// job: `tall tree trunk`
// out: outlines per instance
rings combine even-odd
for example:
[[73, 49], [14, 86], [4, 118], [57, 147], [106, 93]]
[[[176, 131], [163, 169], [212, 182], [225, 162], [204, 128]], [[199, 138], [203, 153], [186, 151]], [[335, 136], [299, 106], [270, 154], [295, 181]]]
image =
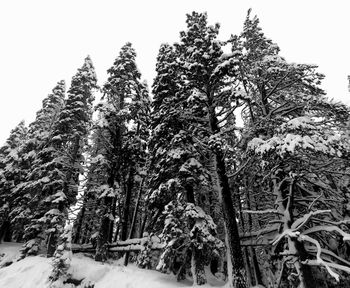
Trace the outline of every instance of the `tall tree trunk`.
[[105, 198], [105, 202], [104, 209], [102, 216], [101, 223], [96, 241], [96, 247], [95, 260], [103, 262], [107, 260], [108, 246], [108, 237], [110, 220], [108, 216], [109, 214], [109, 209], [108, 209], [111, 199], [109, 198]]
[[[215, 166], [217, 175], [218, 187], [223, 213], [226, 228], [228, 251], [230, 251], [228, 256], [232, 264], [233, 281], [232, 285], [236, 288], [246, 288], [246, 274], [240, 241], [238, 227], [236, 220], [236, 214], [231, 195], [224, 159], [224, 155], [222, 149], [214, 149], [215, 157]], [[210, 127], [212, 135], [214, 135], [220, 132], [220, 130], [215, 112], [215, 108], [212, 102], [212, 98], [209, 93], [208, 102], [209, 106], [208, 110]]]
[[[121, 218], [120, 218], [117, 224], [116, 231], [114, 237], [114, 241], [115, 243], [118, 239], [119, 233], [121, 226]], [[118, 215], [122, 215], [121, 209], [121, 205], [119, 203], [118, 205]]]
[[73, 243], [79, 243], [81, 237], [81, 233], [83, 221], [84, 219], [85, 213], [87, 202], [87, 197], [84, 196], [84, 200], [82, 205], [80, 217], [79, 216], [78, 222], [76, 228], [76, 232], [74, 236]]
[[200, 252], [194, 248], [193, 248], [191, 254], [192, 252], [191, 259], [191, 263], [193, 282], [193, 286], [202, 285], [206, 284], [207, 283], [206, 274], [205, 276], [204, 262], [201, 256], [202, 256]]
[[127, 239], [127, 232], [128, 228], [129, 216], [131, 200], [132, 192], [134, 181], [134, 171], [133, 167], [130, 167], [129, 172], [128, 179], [128, 183], [126, 189], [126, 193], [124, 205], [123, 210], [123, 216], [121, 230], [121, 240], [123, 240], [123, 241]]
[[[136, 223], [136, 220], [138, 212], [139, 204], [142, 192], [142, 191], [144, 179], [143, 177], [141, 184], [140, 182], [140, 187], [137, 198], [132, 219], [131, 226], [130, 226], [128, 239], [131, 239], [133, 236], [134, 231]], [[130, 252], [128, 250], [125, 254], [124, 262], [124, 266], [127, 266], [128, 264], [129, 256]]]
[[48, 239], [47, 250], [47, 257], [53, 257], [54, 253], [56, 249], [56, 247], [57, 239], [52, 239], [55, 237], [57, 237], [57, 233], [53, 232], [52, 231], [49, 235]]
[[[134, 184], [134, 171], [133, 167], [130, 167], [128, 178], [128, 183], [126, 191], [126, 196], [124, 206], [123, 217], [121, 235], [121, 240], [127, 240], [127, 234], [129, 218], [129, 214], [131, 201], [132, 191]], [[127, 266], [129, 257], [129, 252], [126, 252], [124, 256], [124, 265]]]
[[139, 205], [142, 193], [143, 186], [144, 180], [144, 178], [143, 178], [140, 184], [140, 188], [137, 197], [136, 204], [135, 206], [133, 215], [128, 238], [131, 239], [133, 236], [136, 224], [136, 220], [139, 208]]
[[195, 199], [193, 186], [188, 184], [185, 186], [186, 194], [186, 199], [188, 203], [192, 203], [195, 204]]
[[[255, 285], [262, 284], [260, 285], [264, 285], [258, 261], [255, 250], [252, 246], [248, 247], [248, 251], [251, 259], [251, 263], [253, 264], [253, 269], [254, 275]], [[248, 210], [252, 210], [251, 207], [251, 201], [249, 193], [249, 191], [246, 191], [246, 202], [247, 208]], [[248, 223], [249, 231], [253, 231], [253, 224], [252, 215], [248, 213]], [[247, 187], [249, 186], [247, 185], [246, 185]]]
[[148, 216], [146, 212], [144, 215], [144, 218], [141, 224], [139, 237], [142, 238], [143, 236], [143, 235], [147, 221]]
[[111, 214], [114, 220], [110, 219], [108, 233], [108, 241], [111, 242], [112, 242], [113, 238], [113, 233], [115, 220], [116, 214], [116, 197], [113, 197], [112, 201], [111, 202]]

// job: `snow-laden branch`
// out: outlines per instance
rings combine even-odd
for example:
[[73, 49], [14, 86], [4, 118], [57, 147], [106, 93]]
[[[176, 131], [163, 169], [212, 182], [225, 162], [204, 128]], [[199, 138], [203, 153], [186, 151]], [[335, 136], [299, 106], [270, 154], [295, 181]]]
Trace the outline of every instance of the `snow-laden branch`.
[[243, 213], [252, 214], [274, 214], [283, 215], [282, 213], [277, 210], [273, 209], [267, 209], [265, 210], [242, 210]]
[[[332, 277], [334, 277], [339, 283], [339, 274], [338, 274], [331, 269], [331, 267], [333, 263], [331, 263], [324, 261], [321, 257], [321, 252], [322, 252], [320, 244], [318, 241], [306, 235], [300, 235], [299, 239], [302, 241], [307, 241], [315, 245], [317, 249], [316, 256], [316, 260], [307, 260], [302, 263], [304, 264], [313, 265], [324, 266]], [[345, 268], [349, 271], [346, 272], [350, 273], [350, 268], [341, 265], [335, 264], [337, 265]]]
[[291, 229], [286, 229], [280, 234], [275, 237], [276, 238], [271, 241], [272, 246], [273, 245], [277, 245], [285, 236], [289, 236], [291, 238], [298, 238], [300, 236], [300, 232], [298, 231], [294, 231]]
[[331, 213], [331, 210], [318, 210], [316, 211], [312, 211], [306, 214], [294, 221], [292, 225], [291, 224], [291, 229], [299, 229], [306, 224], [309, 219], [313, 216], [320, 214]]
[[343, 220], [337, 221], [331, 221], [324, 219], [314, 218], [313, 221], [326, 223], [331, 225], [338, 226], [348, 224], [350, 224], [350, 219]]
[[303, 234], [309, 234], [321, 231], [325, 231], [332, 232], [334, 231], [339, 233], [343, 238], [343, 241], [350, 241], [350, 234], [345, 232], [338, 227], [336, 226], [317, 226], [308, 229], [303, 232]]
[[321, 194], [314, 199], [308, 207], [308, 210], [311, 210], [312, 206], [323, 196], [323, 191]]
[[[322, 254], [327, 254], [325, 255], [330, 256], [336, 259], [341, 262], [350, 267], [350, 262], [340, 257], [331, 251], [327, 249], [322, 248], [321, 250]], [[313, 247], [309, 247], [306, 249], [308, 253], [316, 253], [317, 251], [317, 249], [313, 250]]]
[[[326, 262], [329, 267], [344, 271], [350, 274], [350, 268], [346, 266], [334, 263], [328, 262]], [[317, 260], [307, 260], [302, 263], [305, 264], [312, 266], [320, 266], [320, 265]], [[339, 276], [338, 273], [337, 275]]]

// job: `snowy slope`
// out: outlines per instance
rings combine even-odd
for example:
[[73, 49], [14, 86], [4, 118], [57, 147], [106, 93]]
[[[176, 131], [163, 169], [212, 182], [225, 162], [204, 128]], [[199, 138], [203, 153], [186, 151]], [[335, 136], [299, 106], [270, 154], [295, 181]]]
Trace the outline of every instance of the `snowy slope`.
[[[140, 269], [133, 265], [125, 267], [116, 262], [112, 262], [108, 264], [102, 264], [80, 254], [75, 254], [72, 260], [70, 272], [72, 273], [74, 279], [80, 280], [84, 279], [82, 283], [94, 283], [96, 288], [136, 288], [140, 287], [145, 288], [164, 288], [187, 287], [192, 286], [192, 281], [186, 280], [182, 282], [177, 282], [174, 276], [160, 273], [156, 271]], [[49, 286], [48, 280], [51, 270], [51, 259], [38, 256], [33, 257], [28, 257], [20, 261], [0, 269], [0, 287], [13, 288], [44, 288]], [[6, 257], [6, 262], [17, 257], [20, 245], [11, 243], [0, 244], [0, 254], [4, 252], [6, 256], [0, 259], [0, 265]], [[208, 279], [211, 285], [201, 286], [202, 287], [222, 286], [224, 284], [213, 278]], [[70, 287], [84, 287], [82, 285]]]

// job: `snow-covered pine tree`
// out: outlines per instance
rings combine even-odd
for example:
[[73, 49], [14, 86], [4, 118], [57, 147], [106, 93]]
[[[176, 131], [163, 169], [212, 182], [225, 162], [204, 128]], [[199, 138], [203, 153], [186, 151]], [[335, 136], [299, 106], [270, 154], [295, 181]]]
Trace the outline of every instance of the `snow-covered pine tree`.
[[[148, 199], [148, 207], [152, 215], [147, 229], [160, 232], [165, 231], [163, 227], [167, 220], [167, 213], [164, 209], [169, 202], [176, 203], [180, 199], [182, 208], [196, 204], [201, 197], [205, 196], [203, 192], [209, 189], [209, 173], [201, 162], [205, 162], [208, 153], [192, 135], [192, 131], [188, 129], [190, 123], [188, 118], [193, 116], [189, 113], [187, 100], [188, 96], [185, 83], [181, 77], [181, 69], [177, 62], [178, 56], [177, 52], [171, 45], [163, 44], [160, 48], [156, 66], [157, 74], [153, 86], [153, 93], [154, 97], [151, 126], [152, 132], [150, 143], [150, 175], [148, 185], [149, 190]], [[178, 275], [178, 280], [183, 278], [189, 267], [196, 271], [193, 275], [195, 282], [200, 285], [206, 283], [206, 277], [201, 265], [206, 261], [195, 246], [184, 245], [182, 250], [178, 251], [183, 257], [177, 257], [175, 246], [167, 245], [161, 260], [160, 267], [166, 267]], [[183, 223], [183, 238], [191, 239], [191, 232], [195, 227], [195, 222]], [[187, 218], [185, 209], [180, 209], [172, 215], [173, 222], [180, 222]], [[178, 242], [177, 236], [169, 232], [164, 238], [167, 243]], [[181, 266], [174, 265], [166, 266], [176, 259]], [[196, 121], [202, 121], [198, 113], [194, 116]], [[194, 257], [191, 262], [191, 253]], [[195, 205], [196, 209], [202, 209]]]
[[[173, 200], [165, 208], [164, 214], [166, 215], [164, 228], [162, 232], [161, 237], [165, 244], [157, 269], [164, 271], [172, 271], [177, 273], [178, 280], [183, 278], [189, 265], [193, 277], [194, 285], [202, 285], [207, 283], [204, 266], [209, 265], [212, 259], [219, 256], [219, 251], [223, 248], [223, 244], [216, 236], [216, 226], [211, 217], [204, 212], [200, 207], [196, 206], [192, 203], [186, 203], [185, 201]], [[175, 267], [176, 263], [181, 263], [179, 267]]]
[[42, 161], [41, 156], [49, 140], [53, 125], [57, 119], [58, 114], [63, 105], [64, 99], [64, 81], [60, 81], [49, 95], [43, 100], [42, 109], [38, 111], [35, 121], [30, 124], [26, 141], [22, 144], [20, 148], [22, 156], [20, 163], [22, 178], [21, 183], [16, 186], [12, 192], [13, 198], [12, 204], [15, 208], [11, 213], [11, 217], [14, 230], [14, 234], [16, 241], [22, 241], [26, 227], [37, 212], [37, 206], [42, 197], [41, 193], [43, 185], [48, 182], [47, 178], [41, 179], [42, 177], [37, 174], [37, 168], [41, 165]]
[[17, 185], [21, 183], [23, 179], [20, 168], [20, 159], [22, 156], [20, 153], [20, 148], [23, 144], [29, 131], [22, 120], [11, 132], [5, 144], [0, 149], [0, 242], [4, 240], [7, 241], [12, 241], [12, 231], [10, 213], [16, 208], [13, 204], [14, 199], [13, 192]]
[[238, 60], [240, 53], [235, 51], [229, 54], [225, 54], [222, 49], [223, 42], [220, 42], [217, 38], [219, 31], [219, 25], [209, 26], [207, 22], [207, 14], [194, 12], [187, 16], [187, 30], [180, 33], [181, 42], [176, 46], [180, 56], [179, 61], [186, 86], [189, 106], [187, 115], [190, 127], [196, 132], [200, 143], [210, 149], [214, 156], [215, 167], [213, 176], [217, 181], [218, 196], [221, 202], [227, 236], [226, 241], [228, 267], [234, 269], [229, 269], [230, 286], [239, 287], [246, 287], [245, 270], [240, 243], [236, 214], [226, 170], [225, 155], [225, 143], [223, 139], [223, 126], [232, 115], [235, 110], [240, 106], [239, 97], [233, 88], [238, 70]]
[[59, 237], [58, 241], [58, 245], [55, 251], [54, 256], [52, 260], [52, 264], [53, 268], [51, 275], [49, 276], [50, 284], [50, 288], [59, 288], [64, 287], [64, 283], [70, 278], [69, 270], [72, 257], [71, 245], [72, 239], [72, 226], [68, 223], [64, 228], [63, 233]]
[[[241, 159], [242, 165], [237, 170], [243, 169], [239, 179], [245, 193], [244, 206], [255, 207], [244, 212], [260, 217], [254, 221], [262, 228], [252, 232], [252, 235], [266, 234], [266, 238], [272, 240], [273, 249], [266, 253], [272, 256], [266, 279], [266, 285], [278, 286], [282, 284], [303, 287], [311, 287], [325, 285], [316, 278], [326, 279], [324, 276], [318, 276], [310, 265], [323, 265], [336, 280], [339, 276], [332, 268], [336, 268], [348, 272], [339, 256], [330, 251], [331, 233], [337, 231], [346, 241], [348, 235], [344, 226], [335, 224], [344, 222], [344, 215], [336, 211], [340, 202], [346, 202], [340, 178], [347, 176], [339, 173], [347, 167], [349, 147], [345, 140], [345, 124], [349, 116], [349, 109], [341, 104], [333, 103], [324, 98], [324, 93], [318, 86], [323, 76], [315, 71], [316, 66], [310, 65], [289, 63], [279, 55], [279, 48], [262, 33], [257, 16], [251, 20], [249, 12], [241, 36], [233, 39], [233, 49], [242, 49], [242, 57], [240, 63], [240, 71], [241, 93], [247, 104], [243, 110], [243, 118], [246, 125], [242, 135], [243, 149], [248, 145], [246, 157]], [[297, 271], [297, 277], [288, 277], [293, 271]], [[336, 260], [331, 261], [328, 257], [331, 253]], [[337, 199], [334, 203], [328, 199]]]
[[31, 198], [28, 207], [31, 211], [29, 218], [30, 222], [26, 227], [24, 238], [28, 241], [24, 247], [23, 251], [23, 256], [26, 254], [36, 254], [41, 250], [46, 252], [52, 257], [55, 247], [44, 247], [44, 242], [42, 242], [46, 237], [45, 229], [46, 223], [45, 213], [50, 210], [51, 201], [46, 198], [51, 194], [60, 186], [60, 176], [59, 172], [56, 168], [56, 162], [54, 161], [57, 156], [57, 152], [53, 146], [52, 139], [56, 122], [64, 105], [65, 91], [65, 80], [60, 80], [45, 100], [44, 98], [42, 108], [37, 114], [36, 120], [30, 126], [31, 135], [32, 141], [36, 142], [35, 149], [35, 158], [30, 167], [27, 180], [22, 189], [23, 193]]
[[93, 64], [89, 56], [85, 58], [83, 65], [72, 79], [70, 88], [67, 92], [68, 96], [64, 107], [59, 115], [57, 123], [54, 128], [52, 143], [57, 152], [55, 162], [57, 163], [57, 167], [61, 174], [61, 187], [47, 198], [53, 205], [46, 215], [50, 223], [48, 228], [50, 232], [48, 243], [48, 247], [54, 247], [58, 236], [62, 231], [64, 220], [67, 216], [69, 206], [75, 203], [78, 192], [79, 182], [79, 175], [84, 173], [83, 167], [84, 159], [83, 152], [87, 142], [88, 133], [91, 126], [92, 116], [92, 107], [94, 99], [94, 92], [97, 88], [97, 80]]
[[106, 187], [100, 183], [106, 183], [108, 176], [106, 172], [109, 166], [108, 162], [104, 157], [106, 149], [108, 149], [108, 144], [106, 147], [106, 135], [104, 135], [104, 129], [99, 124], [102, 116], [100, 113], [96, 122], [93, 127], [89, 142], [91, 142], [87, 152], [88, 155], [87, 160], [87, 171], [86, 182], [84, 186], [84, 193], [82, 197], [82, 205], [74, 222], [73, 231], [73, 242], [82, 244], [91, 242], [96, 245], [96, 238], [99, 234], [97, 232], [100, 226], [100, 220], [98, 214], [101, 200], [99, 197]]
[[[83, 65], [72, 79], [71, 86], [68, 92], [68, 97], [64, 104], [64, 106], [57, 115], [57, 120], [52, 127], [52, 131], [49, 135], [48, 141], [40, 154], [40, 161], [38, 167], [34, 172], [42, 183], [41, 195], [38, 205], [38, 213], [26, 230], [28, 235], [26, 244], [23, 252], [25, 254], [31, 251], [38, 252], [38, 246], [43, 238], [47, 238], [47, 255], [51, 257], [55, 249], [58, 237], [63, 230], [64, 222], [67, 215], [69, 206], [75, 203], [79, 184], [79, 174], [84, 172], [82, 165], [84, 161], [83, 150], [86, 144], [88, 131], [91, 125], [93, 94], [95, 89], [97, 88], [95, 71], [92, 63], [90, 57], [86, 57]], [[56, 91], [62, 91], [62, 89], [57, 89]]]
[[192, 179], [179, 179], [181, 166], [185, 163], [190, 160], [192, 155], [196, 152], [191, 141], [188, 131], [186, 131], [186, 122], [183, 118], [184, 108], [183, 106], [184, 98], [180, 91], [182, 82], [180, 78], [179, 70], [176, 61], [177, 56], [173, 47], [167, 44], [163, 44], [160, 48], [157, 60], [157, 75], [153, 84], [153, 91], [154, 99], [152, 105], [151, 125], [152, 133], [150, 144], [150, 172], [148, 187], [150, 190], [148, 200], [149, 208], [156, 212], [155, 216], [151, 217], [150, 224], [148, 228], [152, 229], [153, 225], [153, 218], [156, 220], [162, 212], [165, 206], [172, 200], [176, 199], [176, 194], [168, 187], [175, 177], [184, 191], [184, 196], [188, 202], [194, 203], [193, 183], [190, 183]]
[[[136, 220], [130, 221], [131, 208], [134, 204], [133, 196], [136, 190], [141, 191], [145, 174], [146, 150], [149, 134], [148, 129], [149, 123], [150, 101], [146, 84], [140, 81], [141, 75], [137, 68], [135, 60], [136, 54], [131, 44], [127, 42], [122, 48], [112, 67], [108, 71], [109, 76], [103, 88], [103, 95], [102, 100], [96, 108], [98, 112], [98, 118], [95, 124], [92, 140], [91, 153], [92, 157], [89, 167], [87, 186], [84, 197], [84, 202], [81, 213], [89, 214], [89, 221], [93, 223], [92, 231], [87, 233], [94, 237], [93, 241], [96, 245], [96, 252], [95, 259], [104, 262], [107, 258], [107, 243], [118, 237], [123, 240], [132, 236]], [[77, 233], [86, 225], [90, 225], [84, 220], [79, 218], [76, 225]], [[114, 226], [119, 217], [117, 227]], [[136, 219], [138, 214], [134, 213]]]
[[150, 109], [150, 100], [148, 94], [147, 87], [140, 81], [141, 75], [135, 62], [136, 54], [130, 43], [126, 43], [122, 48], [119, 56], [109, 71], [110, 76], [104, 88], [107, 99], [114, 104], [119, 120], [123, 124], [120, 128], [119, 136], [121, 143], [119, 159], [116, 164], [119, 176], [118, 180], [121, 184], [123, 201], [120, 227], [120, 239], [125, 241], [128, 237], [128, 233], [130, 222], [130, 216], [133, 192], [140, 185], [141, 180], [144, 176], [145, 154], [148, 137], [148, 121]]

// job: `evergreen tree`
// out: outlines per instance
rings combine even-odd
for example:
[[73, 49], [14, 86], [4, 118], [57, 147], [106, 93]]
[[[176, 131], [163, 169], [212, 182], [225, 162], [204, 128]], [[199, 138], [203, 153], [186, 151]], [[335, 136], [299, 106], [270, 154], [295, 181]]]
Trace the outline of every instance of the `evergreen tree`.
[[43, 100], [42, 109], [37, 112], [37, 116], [34, 122], [30, 124], [27, 138], [21, 147], [21, 154], [23, 155], [20, 162], [23, 179], [21, 183], [17, 185], [13, 192], [14, 198], [13, 203], [16, 208], [11, 213], [12, 222], [15, 229], [15, 237], [17, 241], [21, 241], [25, 227], [30, 221], [35, 213], [35, 209], [39, 201], [41, 190], [43, 185], [48, 182], [48, 178], [41, 179], [40, 175], [37, 174], [37, 169], [41, 162], [41, 158], [43, 151], [49, 140], [53, 125], [57, 119], [58, 114], [63, 105], [64, 99], [64, 93], [65, 89], [64, 85], [64, 81], [60, 81], [50, 94]]
[[67, 280], [70, 276], [68, 271], [72, 257], [71, 245], [72, 237], [72, 226], [69, 224], [67, 224], [64, 229], [63, 233], [59, 236], [58, 245], [54, 254], [54, 259], [53, 257], [52, 263], [53, 269], [51, 275], [49, 276], [50, 282], [50, 288], [57, 288], [62, 287]]
[[5, 145], [0, 148], [0, 242], [4, 240], [7, 241], [12, 241], [12, 233], [10, 213], [15, 208], [13, 205], [14, 197], [12, 192], [22, 180], [22, 174], [20, 168], [20, 157], [21, 159], [20, 148], [26, 138], [28, 131], [23, 120], [10, 132], [9, 138], [6, 141]]
[[226, 244], [228, 265], [232, 267], [233, 277], [229, 271], [230, 282], [236, 287], [246, 287], [245, 271], [239, 237], [238, 226], [236, 220], [236, 213], [228, 180], [225, 159], [225, 147], [223, 126], [226, 120], [231, 117], [236, 108], [240, 105], [238, 96], [233, 89], [238, 68], [238, 57], [240, 53], [235, 51], [229, 54], [224, 54], [222, 50], [223, 43], [217, 40], [220, 25], [208, 26], [206, 14], [193, 12], [191, 15], [187, 15], [187, 31], [180, 32], [181, 43], [176, 46], [180, 54], [179, 61], [186, 84], [188, 99], [187, 101], [191, 104], [188, 112], [191, 128], [195, 131], [206, 131], [197, 134], [201, 144], [207, 146], [213, 153], [215, 175], [212, 176], [217, 180], [217, 189], [222, 208], [227, 236]]
[[[170, 270], [177, 273], [179, 281], [184, 276], [184, 272], [189, 265], [191, 269], [191, 273], [193, 277], [194, 285], [202, 285], [207, 283], [204, 266], [209, 264], [211, 259], [219, 256], [219, 252], [223, 246], [222, 242], [216, 238], [216, 226], [211, 217], [204, 212], [201, 208], [193, 204], [175, 200], [170, 202], [165, 208], [164, 214], [166, 215], [164, 228], [162, 232], [162, 239], [165, 243], [165, 247], [161, 256], [157, 269], [164, 271]], [[181, 263], [181, 267], [176, 270], [175, 263]], [[191, 259], [187, 259], [190, 255]]]
[[[193, 220], [180, 229], [183, 233], [181, 239], [177, 239], [177, 235], [161, 228], [167, 221], [170, 212], [173, 222], [182, 223], [185, 219], [189, 219], [185, 207], [193, 207], [202, 211], [200, 207], [196, 206], [205, 195], [204, 191], [210, 190], [210, 175], [204, 164], [209, 154], [198, 139], [198, 134], [202, 136], [207, 134], [206, 130], [199, 126], [194, 127], [194, 131], [188, 129], [194, 121], [202, 124], [205, 120], [201, 111], [190, 110], [189, 92], [186, 87], [181, 67], [177, 61], [179, 57], [178, 50], [165, 43], [160, 48], [157, 65], [157, 74], [153, 86], [154, 99], [151, 125], [152, 129], [152, 136], [150, 142], [150, 169], [148, 205], [153, 214], [148, 229], [163, 231], [164, 238], [167, 243], [181, 243], [183, 238], [188, 245], [183, 245], [182, 251], [177, 251], [177, 245], [167, 245], [165, 249], [159, 266], [162, 271], [167, 271], [171, 262], [175, 260], [181, 263], [179, 268], [172, 264], [169, 269], [177, 274], [179, 279], [183, 278], [189, 267], [193, 269], [192, 273], [196, 284], [203, 285], [206, 279], [202, 264], [208, 260], [197, 246], [190, 244], [191, 232], [197, 229]], [[154, 227], [154, 219], [158, 220], [158, 227]], [[169, 212], [165, 207], [172, 207], [177, 206]], [[209, 246], [205, 248], [214, 250], [214, 246]], [[204, 217], [212, 218], [204, 213]], [[193, 132], [197, 136], [193, 138]]]
[[[279, 285], [283, 282], [287, 285], [306, 287], [314, 287], [316, 279], [314, 271], [308, 264], [313, 257], [308, 244], [318, 246], [318, 241], [308, 235], [315, 232], [315, 237], [325, 243], [329, 241], [324, 233], [332, 228], [319, 226], [323, 221], [343, 221], [343, 215], [333, 212], [330, 218], [325, 214], [337, 208], [325, 200], [331, 198], [338, 199], [339, 202], [347, 202], [338, 184], [340, 179], [336, 165], [341, 169], [347, 166], [346, 156], [349, 146], [344, 142], [345, 134], [342, 128], [349, 117], [349, 110], [343, 105], [331, 102], [326, 99], [323, 92], [318, 86], [323, 76], [315, 71], [316, 66], [310, 65], [289, 63], [279, 55], [279, 47], [261, 33], [258, 17], [251, 19], [248, 13], [241, 36], [233, 39], [233, 48], [242, 50], [243, 54], [240, 63], [240, 78], [243, 96], [247, 103], [242, 113], [247, 127], [242, 136], [242, 142], [248, 143], [246, 157], [241, 159], [241, 163], [250, 163], [243, 170], [240, 178], [245, 194], [245, 206], [253, 204], [256, 209], [248, 209], [247, 214], [262, 215], [255, 221], [261, 229], [254, 233], [268, 233], [266, 238], [273, 242], [274, 248], [266, 253], [271, 257], [269, 272], [271, 276], [266, 279], [267, 285]], [[338, 277], [331, 268], [333, 264], [324, 262], [321, 258], [317, 258], [334, 278]], [[298, 278], [286, 277], [293, 271], [297, 271]], [[278, 258], [279, 253], [286, 253], [290, 256]], [[279, 274], [273, 276], [275, 269]], [[256, 203], [251, 202], [255, 196]], [[244, 150], [247, 144], [242, 144]], [[289, 266], [286, 262], [294, 264]]]
[[64, 220], [66, 219], [69, 206], [75, 203], [79, 185], [79, 174], [83, 174], [83, 166], [84, 158], [82, 153], [86, 143], [92, 115], [92, 103], [94, 99], [93, 92], [97, 87], [96, 82], [97, 82], [93, 64], [88, 56], [83, 65], [72, 79], [71, 86], [68, 92], [68, 97], [63, 107], [57, 116], [57, 121], [53, 126], [49, 139], [41, 153], [40, 161], [35, 172], [40, 181], [44, 183], [40, 192], [37, 213], [26, 230], [28, 241], [23, 250], [23, 254], [28, 254], [37, 253], [40, 247], [42, 240], [48, 237], [47, 254], [51, 257], [55, 250], [58, 237], [63, 231]]
[[[151, 125], [152, 133], [150, 144], [150, 173], [148, 186], [150, 189], [148, 202], [151, 209], [157, 211], [153, 219], [157, 219], [162, 212], [165, 206], [171, 201], [176, 199], [177, 193], [181, 191], [183, 197], [189, 202], [195, 203], [194, 188], [195, 182], [199, 180], [199, 175], [194, 175], [195, 170], [201, 169], [201, 164], [195, 159], [200, 157], [193, 140], [187, 128], [188, 124], [184, 115], [186, 113], [184, 105], [185, 97], [182, 93], [182, 87], [183, 83], [180, 77], [179, 68], [176, 62], [177, 56], [173, 48], [168, 43], [161, 46], [158, 57], [157, 70], [157, 74], [153, 86], [153, 91], [154, 99], [152, 105]], [[176, 190], [169, 188], [175, 181], [180, 190]], [[206, 177], [202, 177], [203, 182]], [[152, 228], [152, 223], [149, 228]]]
[[[90, 205], [88, 213], [98, 218], [98, 225], [94, 227], [92, 234], [97, 246], [95, 259], [99, 261], [105, 261], [107, 257], [107, 243], [118, 237], [123, 240], [132, 236], [136, 220], [130, 221], [131, 208], [134, 204], [133, 197], [136, 190], [141, 191], [145, 172], [146, 150], [149, 133], [148, 129], [150, 102], [146, 85], [140, 81], [141, 75], [137, 68], [135, 60], [136, 54], [130, 43], [126, 43], [122, 48], [112, 67], [108, 71], [109, 76], [103, 88], [103, 96], [102, 101], [97, 107], [99, 115], [94, 130], [92, 149], [92, 162], [89, 168], [87, 188], [85, 197], [90, 197], [82, 208], [86, 214], [86, 204], [94, 202], [94, 206]], [[118, 221], [118, 226], [115, 231], [116, 218]], [[93, 209], [98, 209], [98, 213], [93, 213]]]

